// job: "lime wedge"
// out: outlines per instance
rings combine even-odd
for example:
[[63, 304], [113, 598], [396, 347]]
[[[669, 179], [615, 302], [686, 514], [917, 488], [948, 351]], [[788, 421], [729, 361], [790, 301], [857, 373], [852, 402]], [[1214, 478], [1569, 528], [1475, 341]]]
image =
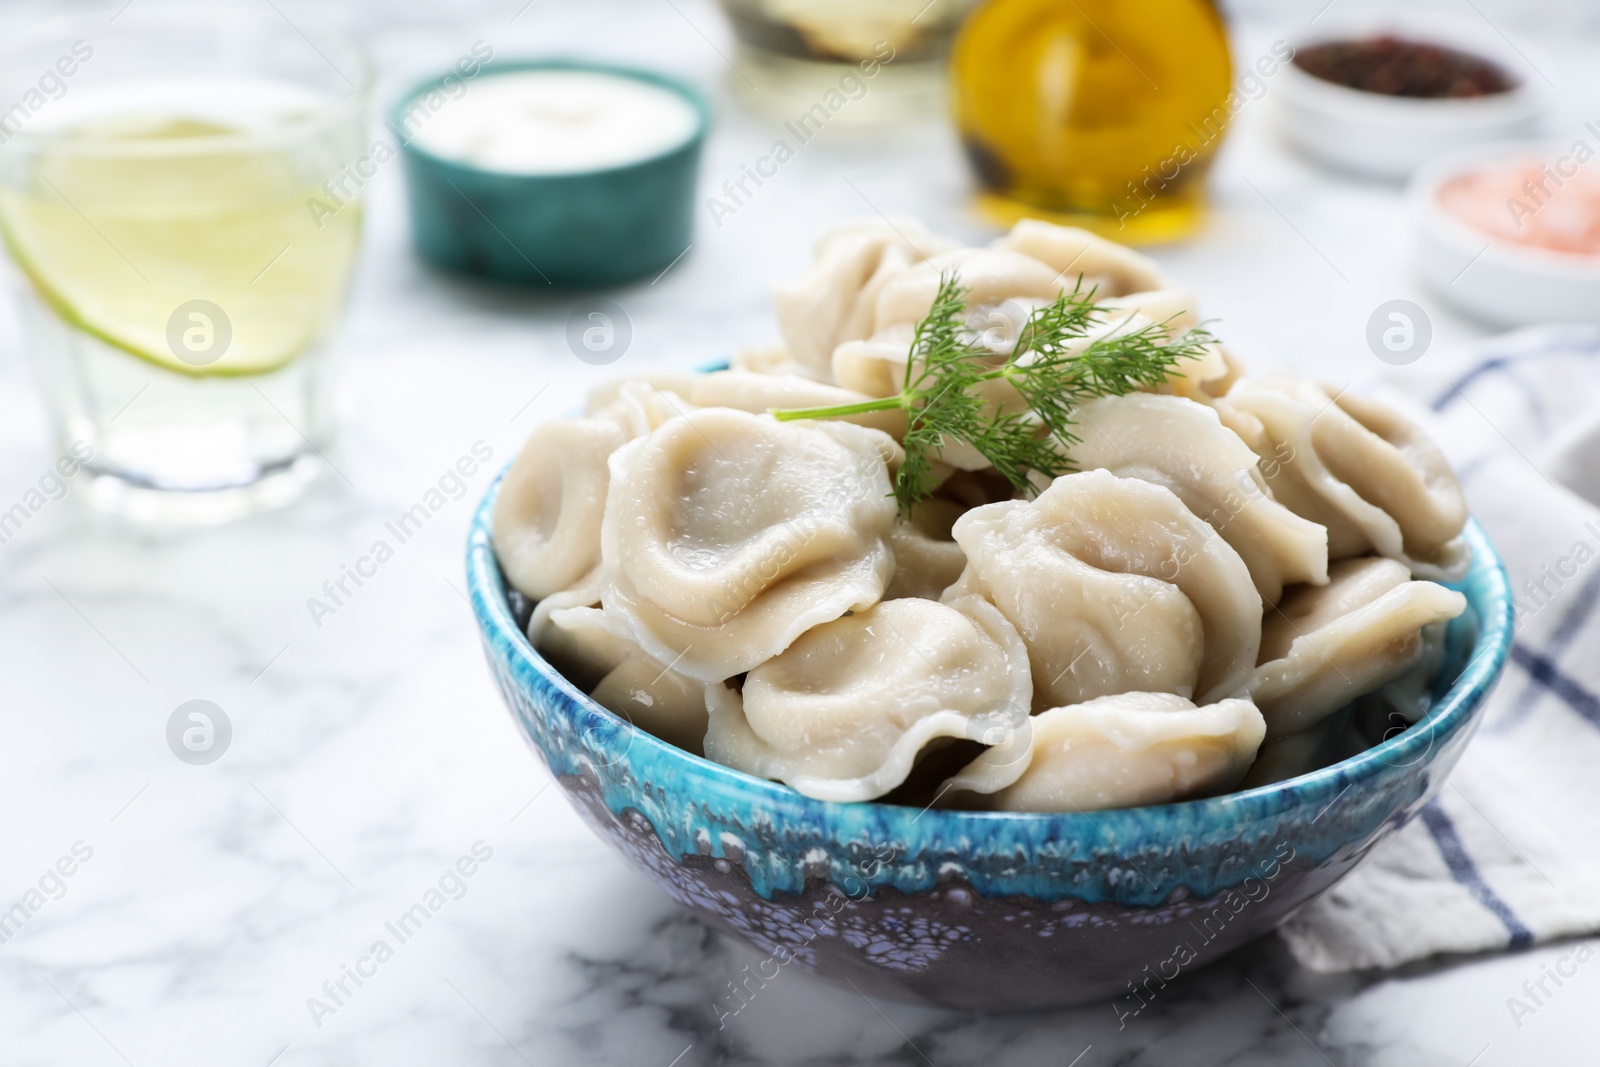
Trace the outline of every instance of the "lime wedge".
[[[190, 375], [248, 375], [268, 373], [294, 360], [325, 333], [340, 304], [360, 229], [357, 203], [329, 213], [331, 202], [286, 149], [240, 141], [235, 131], [187, 120], [138, 116], [116, 126], [102, 121], [63, 135], [53, 149], [35, 157], [27, 187], [0, 189], [0, 231], [15, 261], [50, 305], [68, 322], [118, 348], [167, 369]], [[211, 135], [229, 138], [207, 151], [203, 141]], [[169, 149], [177, 138], [185, 139], [180, 152]]]

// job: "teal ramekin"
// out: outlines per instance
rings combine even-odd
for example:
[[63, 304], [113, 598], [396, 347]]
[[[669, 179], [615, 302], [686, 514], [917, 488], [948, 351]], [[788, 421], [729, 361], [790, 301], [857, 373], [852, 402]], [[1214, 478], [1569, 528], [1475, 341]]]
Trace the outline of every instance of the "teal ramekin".
[[673, 91], [690, 103], [699, 119], [689, 140], [659, 155], [613, 168], [573, 173], [530, 175], [487, 170], [426, 152], [407, 137], [403, 116], [415, 100], [461, 77], [454, 71], [418, 85], [400, 97], [389, 113], [390, 127], [401, 146], [414, 245], [421, 258], [438, 267], [524, 285], [588, 288], [626, 283], [663, 270], [685, 252], [691, 240], [699, 160], [710, 121], [710, 108], [701, 93], [689, 84], [655, 72], [603, 63], [566, 59], [534, 59], [492, 64], [472, 81], [528, 70], [584, 71], [630, 78]]

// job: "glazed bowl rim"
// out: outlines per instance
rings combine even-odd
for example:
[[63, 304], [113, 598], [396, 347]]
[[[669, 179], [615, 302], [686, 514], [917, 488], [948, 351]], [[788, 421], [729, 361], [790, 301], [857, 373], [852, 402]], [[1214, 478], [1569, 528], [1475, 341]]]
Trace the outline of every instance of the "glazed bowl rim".
[[1471, 517], [1463, 534], [1474, 553], [1474, 570], [1482, 569], [1484, 578], [1477, 634], [1462, 672], [1424, 716], [1408, 728], [1354, 756], [1303, 775], [1218, 796], [1166, 804], [1083, 812], [966, 811], [881, 804], [875, 801], [842, 802], [813, 799], [779, 782], [762, 779], [695, 755], [659, 739], [613, 713], [582, 692], [536, 652], [511, 613], [490, 537], [492, 510], [509, 463], [493, 478], [473, 514], [467, 537], [466, 579], [475, 617], [485, 641], [497, 637], [577, 709], [606, 722], [627, 739], [628, 753], [641, 746], [655, 758], [682, 761], [694, 778], [770, 802], [774, 814], [805, 808], [843, 826], [845, 812], [871, 804], [886, 821], [898, 811], [909, 823], [924, 819], [933, 822], [918, 837], [947, 826], [955, 837], [966, 829], [998, 823], [1055, 824], [1068, 833], [1107, 834], [1104, 823], [1145, 835], [1163, 820], [1183, 812], [1189, 825], [1224, 826], [1275, 818], [1312, 804], [1332, 804], [1351, 789], [1390, 770], [1425, 765], [1436, 750], [1435, 736], [1447, 737], [1471, 723], [1507, 661], [1513, 637], [1513, 605], [1509, 579], [1503, 563], [1481, 526]]

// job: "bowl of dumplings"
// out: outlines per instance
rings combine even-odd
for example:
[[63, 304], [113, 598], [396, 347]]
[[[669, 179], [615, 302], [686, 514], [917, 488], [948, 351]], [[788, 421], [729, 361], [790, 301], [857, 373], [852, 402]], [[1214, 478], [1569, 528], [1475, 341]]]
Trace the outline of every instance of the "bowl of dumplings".
[[[1105, 999], [1123, 1015], [1186, 973], [1260, 935], [1337, 882], [1436, 793], [1469, 738], [1511, 642], [1508, 580], [1439, 449], [1406, 416], [1382, 403], [1299, 378], [1253, 377], [1201, 326], [1195, 299], [1143, 256], [1085, 232], [1026, 220], [987, 247], [958, 247], [911, 220], [875, 220], [826, 233], [806, 275], [775, 287], [779, 342], [709, 371], [624, 380], [595, 390], [583, 412], [540, 425], [480, 504], [468, 540], [469, 590], [492, 670], [516, 721], [582, 817], [674, 899], [762, 953], [719, 1011], [733, 1012], [789, 966], [892, 997], [984, 1012], [1042, 1009]], [[1050, 308], [1073, 310], [1076, 333], [1051, 359], [1097, 358], [1129, 337], [1178, 350], [1159, 375], [1074, 394], [1057, 465], [996, 459], [994, 426], [1026, 445], [1049, 435], [1051, 399], [1011, 373], [1035, 355], [984, 363], [987, 330], [1020, 352], [1017, 322], [1046, 322]], [[926, 408], [893, 403], [934, 360], [930, 336], [946, 345], [942, 373], [965, 372], [967, 435], [930, 433]]]

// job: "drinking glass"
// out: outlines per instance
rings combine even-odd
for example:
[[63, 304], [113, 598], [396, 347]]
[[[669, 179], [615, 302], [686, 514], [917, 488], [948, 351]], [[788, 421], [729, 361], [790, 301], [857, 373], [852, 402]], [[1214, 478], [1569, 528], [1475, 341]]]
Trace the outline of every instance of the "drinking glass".
[[359, 241], [371, 68], [359, 46], [299, 18], [223, 5], [162, 7], [141, 5], [47, 23], [0, 46], [0, 224], [23, 314], [25, 342], [49, 400], [63, 452], [81, 459], [91, 499], [115, 510], [155, 519], [217, 521], [293, 499], [319, 470], [331, 431], [329, 339], [342, 308]]

